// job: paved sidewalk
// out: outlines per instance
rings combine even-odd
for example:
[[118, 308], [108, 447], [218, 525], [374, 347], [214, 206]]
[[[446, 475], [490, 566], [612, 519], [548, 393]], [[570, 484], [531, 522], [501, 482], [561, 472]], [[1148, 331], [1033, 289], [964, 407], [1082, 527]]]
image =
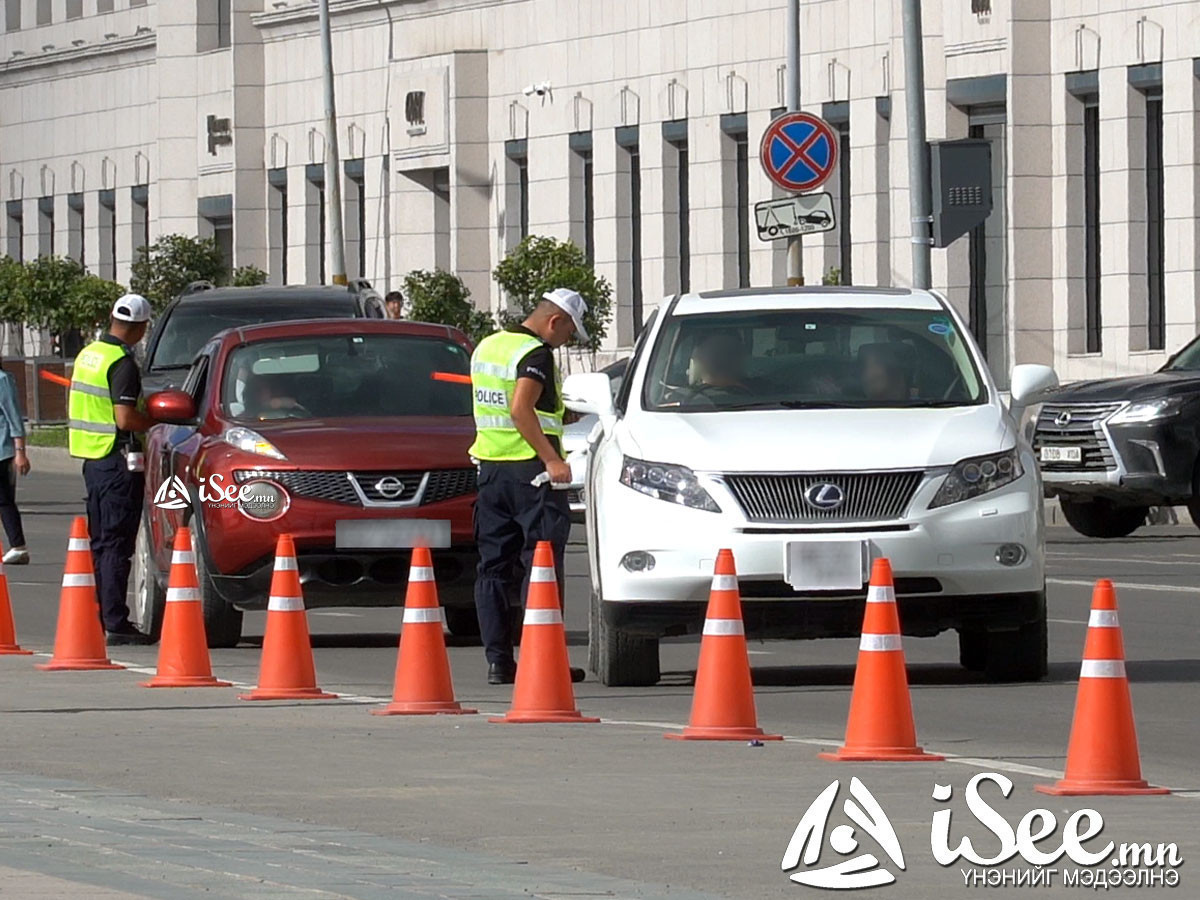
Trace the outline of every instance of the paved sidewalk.
[[109, 890], [92, 885], [31, 872], [0, 866], [0, 897], [11, 897], [23, 900], [63, 900], [63, 898], [86, 897], [90, 900], [146, 900], [146, 895]]

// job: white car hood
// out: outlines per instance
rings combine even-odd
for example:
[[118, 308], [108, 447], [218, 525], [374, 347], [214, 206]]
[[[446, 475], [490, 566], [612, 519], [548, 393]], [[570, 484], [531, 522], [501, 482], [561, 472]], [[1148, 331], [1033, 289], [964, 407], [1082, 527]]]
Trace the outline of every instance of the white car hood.
[[624, 421], [619, 443], [624, 453], [647, 461], [680, 464], [699, 472], [807, 472], [926, 468], [951, 465], [964, 458], [1001, 451], [1012, 445], [1015, 439], [1006, 414], [991, 404], [959, 408], [844, 410], [778, 410], [706, 413], [641, 412]]

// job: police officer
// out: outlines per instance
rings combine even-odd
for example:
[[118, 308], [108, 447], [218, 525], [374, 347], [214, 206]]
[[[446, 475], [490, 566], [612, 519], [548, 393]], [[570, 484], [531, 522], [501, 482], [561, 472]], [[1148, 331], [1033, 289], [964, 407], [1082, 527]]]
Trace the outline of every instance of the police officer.
[[131, 559], [142, 514], [145, 487], [138, 434], [152, 427], [154, 420], [138, 409], [141, 393], [141, 376], [131, 348], [144, 337], [151, 314], [151, 306], [144, 297], [128, 293], [114, 303], [107, 333], [83, 348], [75, 359], [69, 396], [69, 451], [72, 456], [83, 459], [83, 475], [87, 492], [87, 509], [97, 593], [108, 644], [152, 644], [152, 638], [139, 632], [129, 621], [126, 595]]
[[[525, 321], [481, 340], [472, 358], [472, 381], [477, 437], [469, 453], [479, 462], [478, 492], [474, 515], [475, 536], [480, 557], [475, 588], [475, 599], [491, 684], [513, 683], [516, 669], [510, 620], [510, 598], [520, 583], [524, 598], [533, 552], [539, 540], [552, 542], [561, 599], [564, 585], [564, 553], [570, 529], [570, 514], [566, 491], [552, 489], [548, 482], [534, 487], [533, 480], [544, 473], [557, 485], [571, 482], [571, 471], [561, 454], [564, 408], [553, 352], [574, 337], [587, 341], [583, 318], [588, 307], [577, 292], [561, 288], [548, 293]], [[582, 669], [571, 669], [572, 680], [581, 681], [585, 675]]]

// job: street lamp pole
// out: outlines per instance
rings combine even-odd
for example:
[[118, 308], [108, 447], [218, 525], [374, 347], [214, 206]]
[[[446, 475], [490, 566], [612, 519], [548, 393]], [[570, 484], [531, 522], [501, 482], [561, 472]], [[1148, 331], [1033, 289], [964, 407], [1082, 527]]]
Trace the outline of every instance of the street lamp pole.
[[[786, 103], [787, 111], [791, 112], [800, 111], [801, 69], [800, 38], [800, 0], [788, 0], [786, 24], [787, 40]], [[802, 239], [798, 234], [787, 239], [787, 282], [789, 286], [803, 285]]]
[[318, 13], [323, 67], [326, 151], [325, 156], [325, 173], [328, 226], [328, 231], [331, 249], [332, 284], [343, 285], [347, 283], [343, 234], [343, 215], [341, 185], [341, 168], [339, 156], [329, 4], [329, 0], [318, 0]]
[[906, 108], [913, 274], [913, 287], [927, 289], [931, 287], [932, 209], [929, 150], [926, 139], [923, 42], [920, 0], [903, 0], [903, 40], [905, 63], [905, 104]]

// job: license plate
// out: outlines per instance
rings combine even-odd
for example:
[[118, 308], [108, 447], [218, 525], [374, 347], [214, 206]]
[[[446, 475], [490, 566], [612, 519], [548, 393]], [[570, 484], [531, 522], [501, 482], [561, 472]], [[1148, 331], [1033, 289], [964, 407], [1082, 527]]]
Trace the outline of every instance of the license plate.
[[449, 520], [404, 519], [400, 520], [378, 519], [337, 520], [335, 527], [335, 544], [337, 549], [405, 549], [420, 546], [431, 548], [446, 548], [451, 546], [451, 529]]
[[1077, 463], [1082, 462], [1082, 448], [1078, 447], [1066, 447], [1044, 446], [1040, 448], [1040, 460], [1043, 462], [1060, 462]]
[[785, 544], [784, 574], [786, 583], [797, 591], [860, 590], [866, 579], [867, 546], [862, 541], [798, 541]]

